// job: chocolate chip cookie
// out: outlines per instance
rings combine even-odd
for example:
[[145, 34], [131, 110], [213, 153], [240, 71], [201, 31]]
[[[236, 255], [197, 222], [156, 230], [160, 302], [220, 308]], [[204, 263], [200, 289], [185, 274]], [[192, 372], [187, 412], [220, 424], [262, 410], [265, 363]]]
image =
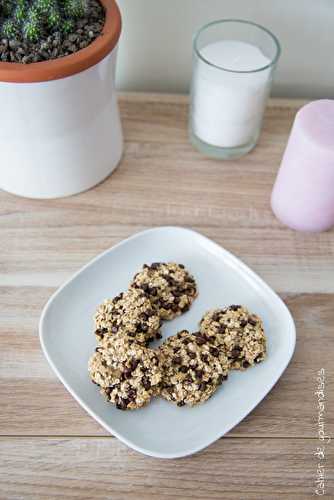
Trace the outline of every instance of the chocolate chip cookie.
[[96, 351], [89, 361], [88, 369], [91, 378], [94, 383], [100, 386], [102, 395], [120, 410], [135, 409], [139, 408], [148, 404], [152, 396], [157, 394], [160, 388], [162, 376], [159, 360], [156, 352], [151, 349], [137, 343], [118, 333], [111, 337], [106, 337], [96, 349]]
[[126, 292], [121, 293], [112, 299], [105, 300], [98, 308], [94, 317], [95, 323], [95, 334], [99, 343], [103, 338], [112, 336], [120, 332], [124, 333], [133, 338], [139, 343], [146, 344], [155, 338], [161, 338], [159, 332], [161, 321], [157, 312], [152, 306], [150, 301], [146, 295], [142, 290], [132, 288]]
[[259, 317], [249, 312], [245, 307], [238, 305], [232, 305], [226, 308], [213, 310], [206, 313], [200, 323], [200, 330], [202, 335], [213, 340], [219, 352], [228, 357], [231, 369], [245, 369], [252, 365], [260, 362], [266, 357], [266, 340], [263, 327], [263, 323]]
[[190, 307], [197, 295], [197, 287], [194, 279], [188, 272], [182, 264], [170, 263], [157, 263], [149, 265], [144, 265], [142, 271], [136, 274], [130, 286], [134, 289], [141, 289], [149, 298], [151, 303], [162, 319], [169, 320], [187, 311]]
[[206, 401], [215, 391], [220, 384], [227, 378], [228, 366], [228, 358], [223, 363], [223, 357], [218, 358], [218, 351], [207, 339], [203, 338], [199, 332], [192, 334], [185, 330], [180, 332], [176, 335], [168, 338], [160, 347], [158, 351], [163, 373], [163, 379], [161, 389], [161, 394], [166, 400], [174, 402], [179, 406], [187, 405], [192, 406]]

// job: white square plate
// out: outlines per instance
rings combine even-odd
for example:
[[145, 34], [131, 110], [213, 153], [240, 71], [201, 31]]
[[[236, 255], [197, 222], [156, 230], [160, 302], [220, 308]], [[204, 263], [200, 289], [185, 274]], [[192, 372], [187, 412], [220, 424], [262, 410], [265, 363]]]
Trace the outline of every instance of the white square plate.
[[[139, 233], [115, 246], [94, 259], [77, 273], [52, 296], [45, 307], [40, 320], [40, 340], [45, 355], [54, 371], [68, 390], [87, 412], [111, 433], [132, 448], [148, 455], [165, 458], [174, 458], [190, 455], [204, 448], [222, 436], [241, 421], [265, 396], [281, 376], [292, 356], [295, 345], [295, 329], [294, 322], [286, 306], [268, 285], [236, 257], [205, 237], [191, 230], [178, 227], [161, 227]], [[184, 328], [194, 331], [198, 329], [198, 323], [204, 312], [211, 308], [224, 306], [234, 303], [242, 304], [263, 318], [268, 342], [268, 357], [264, 362], [244, 372], [231, 372], [229, 378], [206, 403], [193, 408], [177, 407], [161, 399], [156, 399], [148, 406], [140, 410], [123, 412], [106, 403], [88, 377], [87, 362], [95, 347], [92, 318], [96, 308], [106, 297], [111, 297], [126, 289], [133, 275], [145, 263], [150, 263], [156, 261], [175, 261], [184, 264], [195, 277], [200, 294], [188, 313], [172, 321], [163, 323], [163, 337], [171, 335]]]

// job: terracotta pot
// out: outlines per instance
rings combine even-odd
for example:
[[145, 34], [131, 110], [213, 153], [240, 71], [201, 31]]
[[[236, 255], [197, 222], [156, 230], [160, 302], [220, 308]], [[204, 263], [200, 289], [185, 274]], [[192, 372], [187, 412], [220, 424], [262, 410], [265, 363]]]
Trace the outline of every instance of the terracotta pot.
[[121, 159], [123, 148], [123, 139], [114, 82], [118, 40], [121, 32], [121, 16], [115, 0], [100, 0], [106, 11], [106, 21], [102, 34], [86, 48], [68, 56], [54, 60], [25, 65], [21, 64], [0, 62], [0, 99], [2, 127], [0, 133], [0, 188], [18, 195], [34, 198], [54, 198], [71, 195], [88, 189], [100, 182], [114, 170]]

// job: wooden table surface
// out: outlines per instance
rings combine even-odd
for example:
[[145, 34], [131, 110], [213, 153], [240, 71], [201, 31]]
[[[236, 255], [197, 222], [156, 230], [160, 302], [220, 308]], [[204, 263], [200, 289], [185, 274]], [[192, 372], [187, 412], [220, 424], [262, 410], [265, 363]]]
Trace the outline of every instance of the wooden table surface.
[[[109, 179], [90, 191], [71, 198], [49, 201], [23, 199], [0, 192], [0, 457], [0, 499], [188, 499], [305, 499], [314, 496], [318, 459], [313, 453], [322, 445], [318, 438], [317, 371], [324, 368], [326, 380], [325, 422], [327, 431], [333, 433], [334, 398], [333, 391], [334, 317], [334, 231], [318, 234], [299, 234], [284, 227], [274, 218], [269, 205], [270, 192], [294, 116], [301, 102], [273, 100], [268, 108], [260, 143], [252, 153], [239, 160], [221, 162], [204, 158], [192, 148], [187, 139], [187, 99], [182, 96], [127, 94], [120, 97], [125, 134], [125, 154], [120, 166]], [[38, 322], [41, 311], [48, 298], [61, 283], [95, 255], [140, 230], [159, 225], [179, 225], [191, 227], [211, 238], [244, 260], [278, 292], [291, 310], [297, 325], [297, 347], [291, 364], [268, 396], [245, 420], [222, 439], [195, 456], [176, 460], [152, 459], [133, 451], [108, 434], [76, 403], [51, 371], [41, 351], [38, 336]], [[333, 442], [325, 446], [326, 494], [333, 499]]]

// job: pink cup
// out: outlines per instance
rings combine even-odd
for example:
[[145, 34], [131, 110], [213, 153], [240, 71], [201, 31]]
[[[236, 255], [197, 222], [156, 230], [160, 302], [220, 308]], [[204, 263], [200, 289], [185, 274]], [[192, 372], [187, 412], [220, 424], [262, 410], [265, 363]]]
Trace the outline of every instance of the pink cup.
[[271, 202], [272, 210], [280, 221], [293, 229], [300, 231], [321, 232], [334, 226], [334, 100], [317, 100], [306, 105], [298, 111], [292, 129], [272, 193]]

